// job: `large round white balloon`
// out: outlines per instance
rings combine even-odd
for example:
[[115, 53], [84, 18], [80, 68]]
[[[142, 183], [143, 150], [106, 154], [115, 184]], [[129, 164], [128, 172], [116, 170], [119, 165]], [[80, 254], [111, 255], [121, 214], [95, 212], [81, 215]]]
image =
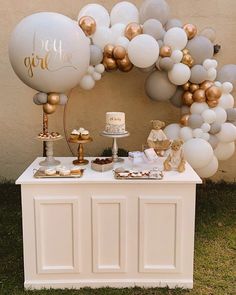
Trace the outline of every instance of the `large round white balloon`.
[[102, 26], [109, 27], [110, 25], [110, 17], [108, 12], [102, 5], [96, 4], [88, 4], [81, 9], [78, 16], [78, 21], [81, 17], [85, 16], [89, 16], [93, 18], [96, 22], [97, 27]]
[[208, 109], [204, 111], [203, 110], [202, 116], [204, 120], [204, 122], [209, 124], [213, 123], [216, 119], [216, 114], [213, 110], [209, 109]]
[[183, 147], [184, 153], [185, 158], [191, 166], [195, 169], [199, 169], [204, 167], [208, 165], [212, 159], [213, 157], [213, 150], [211, 146], [208, 142], [203, 139], [199, 138], [193, 138], [186, 142], [185, 142]]
[[236, 126], [232, 125], [234, 124], [228, 123], [226, 122], [221, 125], [221, 131], [216, 135], [220, 142], [232, 142], [236, 140]]
[[119, 38], [124, 36], [125, 27], [126, 27], [125, 25], [121, 23], [118, 23], [114, 25], [111, 28], [111, 42], [114, 46], [116, 42]]
[[218, 160], [214, 155], [213, 158], [211, 162], [206, 166], [200, 169], [196, 169], [197, 174], [201, 177], [203, 178], [207, 178], [211, 177], [217, 172], [218, 168], [219, 165]]
[[9, 45], [9, 53], [10, 61], [15, 72], [22, 81], [27, 85], [35, 89], [46, 93], [51, 92], [55, 92], [62, 93], [76, 86], [82, 77], [86, 72], [89, 65], [90, 52], [88, 39], [78, 25], [68, 17], [57, 13], [42, 12], [31, 15], [23, 19], [16, 27], [12, 33]]
[[181, 50], [185, 48], [187, 44], [188, 40], [186, 33], [182, 28], [174, 27], [167, 31], [164, 37], [164, 44], [169, 46], [173, 49], [171, 50]]
[[230, 94], [224, 94], [220, 97], [218, 106], [219, 106], [226, 110], [226, 109], [233, 108], [234, 106], [234, 97]]
[[185, 142], [193, 138], [193, 130], [189, 127], [185, 127], [181, 128], [181, 129], [179, 133], [180, 138]]
[[93, 43], [98, 46], [103, 50], [106, 45], [110, 43], [111, 43], [112, 38], [112, 34], [111, 29], [104, 26], [103, 27], [101, 26], [102, 27], [98, 27], [95, 33], [92, 37]]
[[164, 130], [165, 135], [166, 133], [167, 138], [171, 139], [172, 140], [179, 139], [180, 137], [180, 132], [181, 128], [179, 124], [171, 124], [167, 126], [166, 126]]
[[215, 150], [214, 149], [214, 153], [218, 160], [223, 161], [230, 159], [233, 155], [235, 151], [235, 142], [225, 143], [219, 142]]
[[189, 79], [191, 75], [191, 71], [189, 67], [187, 65], [180, 63], [176, 64], [175, 64], [171, 71], [168, 72], [168, 75], [169, 79], [173, 84], [178, 85], [182, 85], [188, 82]]
[[153, 65], [157, 60], [159, 56], [159, 46], [157, 42], [153, 37], [146, 34], [142, 34], [137, 36], [130, 41], [128, 48], [128, 55], [131, 62], [136, 66], [140, 68], [146, 68]]
[[202, 114], [205, 110], [209, 109], [209, 107], [207, 103], [205, 102], [201, 103], [195, 102], [191, 105], [190, 110], [190, 112], [193, 114]]
[[222, 107], [218, 106], [214, 108], [211, 109], [216, 113], [216, 117], [215, 122], [219, 124], [224, 124], [222, 123], [226, 122], [227, 118], [227, 114], [225, 110]]
[[129, 43], [130, 43], [129, 39], [123, 36], [124, 37], [120, 37], [116, 40], [115, 45], [116, 46], [120, 46], [124, 47], [127, 51], [128, 47]]
[[117, 23], [121, 23], [125, 25], [126, 25], [132, 22], [139, 23], [139, 12], [136, 6], [133, 4], [129, 2], [125, 1], [117, 3], [113, 8], [112, 8], [110, 16], [112, 26], [113, 25]]

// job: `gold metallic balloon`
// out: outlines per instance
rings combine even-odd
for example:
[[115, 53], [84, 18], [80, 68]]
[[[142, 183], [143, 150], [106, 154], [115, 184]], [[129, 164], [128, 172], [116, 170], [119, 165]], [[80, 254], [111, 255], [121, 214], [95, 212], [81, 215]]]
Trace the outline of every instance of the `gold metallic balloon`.
[[43, 105], [43, 109], [44, 113], [49, 114], [51, 114], [55, 112], [56, 110], [56, 105], [52, 105], [48, 103], [47, 103]]
[[185, 24], [183, 27], [183, 28], [185, 31], [189, 40], [193, 39], [196, 35], [197, 33], [197, 27], [195, 25], [191, 24]]
[[206, 96], [209, 101], [213, 101], [219, 99], [221, 97], [222, 93], [221, 89], [219, 87], [212, 85], [214, 86], [212, 86], [206, 90]]
[[121, 60], [117, 60], [117, 63], [119, 70], [126, 72], [131, 70], [133, 67], [133, 66], [127, 54], [126, 54], [124, 58]]
[[168, 46], [162, 46], [160, 49], [160, 56], [163, 57], [170, 57], [172, 53], [172, 51], [170, 47]]
[[204, 90], [200, 89], [199, 89], [195, 91], [193, 95], [193, 100], [196, 102], [205, 102], [206, 100], [206, 95]]
[[94, 34], [96, 30], [96, 22], [92, 17], [88, 16], [84, 16], [82, 17], [81, 17], [79, 21], [79, 25], [83, 31], [86, 35], [86, 36], [90, 36]]
[[204, 90], [206, 90], [215, 84], [211, 81], [206, 80], [205, 82], [204, 80], [204, 82], [200, 84], [200, 88]]
[[183, 54], [185, 55], [189, 54], [189, 49], [186, 48], [182, 50]]
[[180, 120], [180, 124], [184, 126], [188, 126], [188, 122], [190, 114], [189, 116], [189, 114], [185, 114], [185, 116], [184, 114]]
[[216, 107], [218, 105], [219, 101], [217, 100], [213, 100], [211, 101], [207, 101], [208, 106], [212, 108]]
[[190, 82], [188, 82], [186, 83], [181, 87], [186, 91], [188, 91], [190, 87], [191, 83]]
[[47, 100], [49, 104], [54, 105], [55, 105], [59, 104], [60, 100], [59, 94], [55, 93], [49, 93], [48, 96], [48, 100]]
[[104, 48], [104, 53], [103, 53], [105, 57], [107, 57], [112, 58], [113, 56], [113, 51], [115, 47], [111, 44], [107, 44]]
[[134, 23], [130, 23], [126, 26], [124, 34], [126, 38], [129, 38], [127, 39], [131, 40], [135, 37], [143, 33], [143, 29], [141, 25], [137, 23], [133, 22]]
[[190, 54], [186, 54], [183, 56], [182, 63], [188, 65], [190, 67], [192, 67], [194, 63], [194, 61], [191, 55]]
[[188, 91], [184, 92], [184, 93], [182, 97], [183, 103], [188, 106], [191, 106], [194, 101], [193, 100], [193, 94], [191, 92]]
[[197, 90], [199, 89], [199, 85], [197, 84], [191, 84], [189, 88], [189, 90], [192, 94], [193, 93]]
[[130, 65], [124, 66], [119, 67], [119, 70], [123, 72], [128, 72], [132, 70], [133, 68], [133, 64], [132, 63], [128, 64]]
[[120, 46], [116, 46], [113, 51], [113, 57], [116, 59], [123, 59], [125, 57], [126, 53], [126, 49], [124, 47]]
[[106, 57], [106, 55], [103, 59], [103, 64], [107, 72], [108, 71], [113, 71], [117, 69], [117, 65], [115, 60], [113, 58], [109, 57]]

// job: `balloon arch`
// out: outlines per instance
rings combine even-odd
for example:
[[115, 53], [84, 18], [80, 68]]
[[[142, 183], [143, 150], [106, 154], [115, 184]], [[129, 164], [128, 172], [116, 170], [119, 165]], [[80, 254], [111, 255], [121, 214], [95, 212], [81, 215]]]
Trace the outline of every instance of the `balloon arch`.
[[40, 92], [34, 96], [34, 102], [39, 105], [43, 105], [43, 109], [46, 114], [54, 113], [58, 104], [65, 105], [67, 101], [67, 97], [64, 93], [79, 84], [81, 88], [88, 90], [93, 88], [104, 72], [119, 70], [123, 72], [130, 72], [134, 66], [150, 73], [145, 82], [145, 89], [148, 97], [156, 101], [168, 101], [181, 110], [182, 116], [179, 123], [168, 125], [164, 131], [170, 139], [181, 138], [184, 142], [184, 152], [186, 159], [202, 178], [210, 177], [218, 171], [218, 160], [227, 160], [234, 154], [236, 135], [236, 110], [234, 106], [234, 99], [231, 93], [236, 85], [236, 65], [227, 65], [217, 71], [218, 62], [212, 57], [220, 50], [220, 45], [214, 45], [215, 37], [215, 31], [211, 28], [205, 28], [199, 33], [196, 26], [192, 24], [183, 25], [181, 21], [170, 17], [169, 7], [165, 0], [144, 0], [139, 10], [133, 3], [125, 1], [116, 4], [109, 13], [104, 7], [98, 4], [89, 4], [80, 9], [77, 22], [61, 14], [45, 12], [31, 15], [23, 19], [16, 27], [12, 33], [9, 46], [10, 61], [15, 72], [24, 83]]

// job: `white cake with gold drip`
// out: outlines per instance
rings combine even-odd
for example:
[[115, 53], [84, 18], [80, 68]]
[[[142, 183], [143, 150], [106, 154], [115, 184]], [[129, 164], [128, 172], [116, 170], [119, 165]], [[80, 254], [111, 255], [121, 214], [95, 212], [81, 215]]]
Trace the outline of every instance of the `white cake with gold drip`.
[[105, 132], [109, 134], [123, 134], [128, 132], [125, 129], [125, 113], [121, 112], [107, 112], [106, 115], [106, 123]]

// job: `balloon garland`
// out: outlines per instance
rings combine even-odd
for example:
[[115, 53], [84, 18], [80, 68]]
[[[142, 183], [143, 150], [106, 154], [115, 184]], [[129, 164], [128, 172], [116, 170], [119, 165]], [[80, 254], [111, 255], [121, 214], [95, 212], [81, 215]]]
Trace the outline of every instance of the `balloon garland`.
[[23, 19], [16, 27], [12, 34], [9, 46], [10, 61], [15, 72], [24, 83], [40, 92], [33, 97], [34, 104], [42, 105], [45, 113], [50, 114], [55, 112], [57, 104], [66, 105], [67, 97], [64, 93], [77, 85], [86, 90], [92, 89], [101, 78], [104, 71], [110, 72], [118, 70], [125, 72], [129, 72], [135, 67], [150, 73], [145, 82], [145, 90], [148, 97], [155, 101], [168, 101], [175, 106], [181, 109], [182, 116], [179, 123], [171, 124], [164, 129], [166, 135], [171, 139], [181, 138], [184, 142], [184, 152], [186, 159], [202, 178], [210, 177], [218, 171], [218, 160], [228, 160], [235, 152], [236, 128], [236, 108], [234, 108], [234, 99], [231, 94], [236, 84], [236, 65], [225, 65], [221, 70], [217, 71], [218, 62], [212, 57], [221, 50], [218, 44], [214, 45], [215, 39], [215, 31], [211, 28], [206, 28], [199, 33], [197, 27], [193, 24], [184, 24], [178, 19], [171, 18], [169, 6], [165, 0], [144, 0], [139, 10], [133, 3], [125, 1], [116, 4], [109, 13], [104, 7], [98, 4], [88, 4], [80, 10], [77, 21], [72, 20], [64, 15], [46, 12], [33, 14]]

